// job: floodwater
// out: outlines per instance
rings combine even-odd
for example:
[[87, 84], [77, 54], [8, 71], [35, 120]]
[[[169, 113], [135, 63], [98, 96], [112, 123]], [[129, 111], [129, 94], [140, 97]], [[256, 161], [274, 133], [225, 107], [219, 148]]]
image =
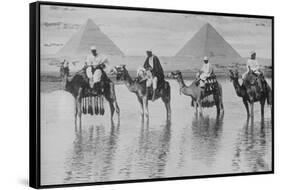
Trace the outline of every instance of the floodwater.
[[[241, 99], [236, 96], [233, 86], [228, 80], [220, 80], [223, 90], [225, 115], [217, 119], [215, 108], [203, 109], [203, 116], [195, 116], [194, 111], [190, 104], [190, 97], [179, 95], [179, 87], [176, 81], [170, 81], [172, 97], [171, 103], [172, 113], [171, 125], [166, 124], [164, 104], [159, 100], [149, 103], [150, 122], [141, 122], [139, 106], [135, 95], [130, 92], [124, 85], [116, 85], [116, 93], [121, 112], [120, 125], [111, 126], [110, 121], [109, 107], [106, 103], [106, 114], [102, 116], [82, 116], [82, 127], [75, 130], [74, 121], [74, 100], [70, 94], [60, 90], [47, 93], [41, 92], [41, 181], [42, 185], [108, 181], [171, 177], [234, 173], [268, 171], [272, 169], [272, 132], [271, 109], [266, 105], [265, 112], [265, 120], [261, 123], [260, 114], [260, 107], [258, 103], [255, 104], [255, 117], [253, 122], [247, 122], [245, 109]], [[189, 84], [190, 80], [185, 82]]]

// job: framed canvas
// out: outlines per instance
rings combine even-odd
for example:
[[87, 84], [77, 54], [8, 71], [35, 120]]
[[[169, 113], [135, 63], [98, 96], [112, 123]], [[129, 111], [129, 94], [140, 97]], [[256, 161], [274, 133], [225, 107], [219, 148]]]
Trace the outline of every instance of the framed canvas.
[[274, 16], [249, 15], [222, 13], [109, 6], [52, 2], [35, 2], [30, 4], [30, 186], [36, 188], [124, 183], [244, 175], [265, 174], [274, 173], [274, 21]]

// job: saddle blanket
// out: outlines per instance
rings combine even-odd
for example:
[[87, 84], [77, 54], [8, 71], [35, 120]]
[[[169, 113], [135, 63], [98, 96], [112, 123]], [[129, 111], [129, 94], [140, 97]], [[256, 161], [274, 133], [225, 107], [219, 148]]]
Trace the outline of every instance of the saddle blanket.
[[97, 82], [100, 82], [101, 80], [102, 75], [102, 71], [100, 69], [96, 69], [93, 73], [93, 68], [91, 67], [87, 67], [86, 72], [86, 76], [88, 77], [91, 89], [92, 87], [93, 89], [93, 85]]

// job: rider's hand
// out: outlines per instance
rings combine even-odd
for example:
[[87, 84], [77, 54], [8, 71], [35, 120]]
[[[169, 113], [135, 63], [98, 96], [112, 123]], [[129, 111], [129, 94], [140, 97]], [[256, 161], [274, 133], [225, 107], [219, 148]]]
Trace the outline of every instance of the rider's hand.
[[151, 72], [152, 71], [152, 67], [148, 67], [146, 70]]

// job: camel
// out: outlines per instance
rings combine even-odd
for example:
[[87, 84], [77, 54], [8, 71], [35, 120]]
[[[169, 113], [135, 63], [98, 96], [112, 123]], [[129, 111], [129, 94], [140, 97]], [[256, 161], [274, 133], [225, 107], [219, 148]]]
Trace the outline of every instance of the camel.
[[[245, 81], [250, 81], [257, 77], [251, 78], [256, 75], [254, 75], [252, 70], [250, 70], [242, 85], [240, 85], [239, 80], [239, 73], [237, 70], [233, 71], [234, 70], [229, 70], [230, 75], [230, 79], [232, 82], [236, 92], [237, 96], [241, 97], [242, 99], [247, 112], [247, 117], [254, 117], [254, 103], [259, 101], [261, 106], [261, 118], [263, 121], [264, 117], [264, 108], [266, 100], [269, 105], [273, 104], [272, 103], [271, 87], [265, 82], [264, 83], [264, 89], [261, 93], [258, 89], [256, 81], [252, 82], [245, 83]], [[250, 108], [251, 110], [249, 112], [249, 105], [250, 103]]]
[[[132, 79], [125, 65], [120, 65], [115, 67], [116, 80], [123, 80], [129, 91], [136, 94], [136, 95], [141, 108], [141, 118], [144, 119], [144, 115], [148, 120], [149, 118], [148, 103], [149, 100], [152, 100], [152, 89], [147, 91], [146, 84], [146, 80], [141, 81], [135, 80]], [[170, 99], [171, 101], [170, 92], [170, 86], [168, 82], [164, 80], [163, 84], [159, 85], [155, 95], [155, 100], [161, 98], [164, 104], [165, 104], [166, 112], [166, 117], [167, 121], [171, 121], [171, 112]]]
[[[112, 81], [106, 77], [105, 78], [107, 79], [101, 79], [105, 81], [104, 84], [104, 89], [102, 93], [98, 94], [91, 89], [87, 80], [85, 73], [81, 70], [76, 73], [72, 76], [69, 75], [69, 69], [64, 67], [62, 64], [60, 70], [60, 75], [62, 79], [63, 87], [63, 89], [72, 94], [75, 99], [75, 128], [77, 125], [77, 116], [79, 119], [79, 125], [81, 128], [81, 120], [82, 112], [83, 112], [81, 107], [85, 108], [84, 107], [88, 101], [90, 106], [91, 105], [92, 97], [94, 97], [94, 99], [95, 103], [100, 105], [100, 110], [98, 110], [97, 106], [95, 106], [95, 114], [99, 114], [103, 115], [104, 113], [103, 103], [103, 99], [101, 96], [105, 97], [105, 99], [109, 102], [111, 117], [111, 123], [113, 126], [113, 118], [115, 111], [118, 117], [118, 124], [120, 120], [120, 112], [118, 104], [116, 99], [115, 88], [115, 87]], [[82, 103], [82, 99], [84, 100]], [[89, 108], [93, 108], [91, 107], [89, 106]], [[99, 101], [101, 102], [96, 102]]]
[[[222, 88], [220, 83], [218, 83], [218, 88], [219, 89], [214, 92], [206, 93], [205, 90], [198, 85], [198, 80], [193, 81], [189, 86], [186, 85], [183, 79], [182, 74], [180, 71], [176, 71], [169, 73], [169, 75], [168, 76], [174, 79], [176, 79], [179, 84], [180, 90], [180, 95], [181, 93], [192, 98], [192, 104], [194, 105], [196, 115], [198, 112], [198, 108], [199, 106], [200, 116], [203, 113], [202, 108], [207, 107], [211, 107], [215, 105], [217, 109], [217, 116], [219, 116], [222, 110], [223, 113], [225, 111], [224, 110], [222, 98]], [[211, 102], [209, 105], [208, 99], [204, 99], [209, 97], [211, 94], [213, 97], [213, 105]], [[206, 103], [203, 102], [205, 101]]]

